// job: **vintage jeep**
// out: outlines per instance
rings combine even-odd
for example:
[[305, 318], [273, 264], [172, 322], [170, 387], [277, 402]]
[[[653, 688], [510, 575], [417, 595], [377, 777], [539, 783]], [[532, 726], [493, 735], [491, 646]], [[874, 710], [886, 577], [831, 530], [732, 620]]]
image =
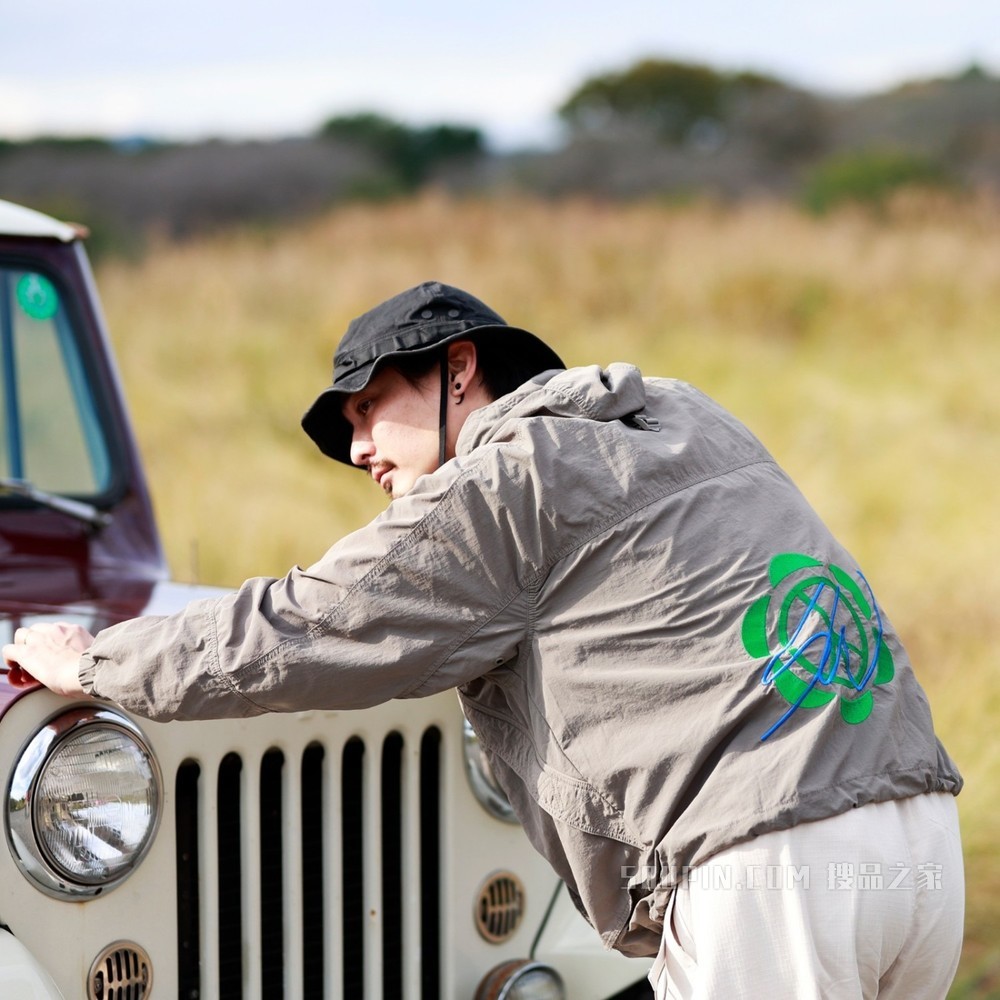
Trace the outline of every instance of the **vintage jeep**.
[[[142, 1000], [146, 998], [377, 998], [550, 1000], [649, 996], [644, 965], [604, 951], [545, 862], [534, 854], [488, 770], [453, 693], [356, 712], [312, 712], [239, 721], [158, 724], [131, 718], [113, 705], [65, 700], [43, 689], [14, 688], [0, 672], [0, 767], [5, 778], [4, 843], [0, 851], [0, 996], [14, 1000]], [[0, 640], [7, 643], [18, 626], [44, 620], [74, 620], [94, 631], [128, 617], [174, 611], [207, 589], [169, 583], [141, 465], [128, 422], [79, 228], [0, 200]]]

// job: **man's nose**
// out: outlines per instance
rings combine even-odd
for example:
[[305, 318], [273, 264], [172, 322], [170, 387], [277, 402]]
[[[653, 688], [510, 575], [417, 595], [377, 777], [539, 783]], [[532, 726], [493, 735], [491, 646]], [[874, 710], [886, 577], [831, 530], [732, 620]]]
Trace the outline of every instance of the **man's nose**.
[[363, 467], [369, 465], [375, 452], [374, 442], [355, 436], [352, 440], [350, 451], [350, 457], [352, 464]]

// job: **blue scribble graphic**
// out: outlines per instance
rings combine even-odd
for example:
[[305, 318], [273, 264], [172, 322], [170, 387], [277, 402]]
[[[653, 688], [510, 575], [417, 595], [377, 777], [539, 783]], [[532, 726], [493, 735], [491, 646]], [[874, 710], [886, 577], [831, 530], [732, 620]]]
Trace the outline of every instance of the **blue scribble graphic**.
[[768, 571], [775, 590], [752, 603], [743, 620], [743, 640], [748, 653], [756, 658], [767, 657], [760, 683], [775, 688], [790, 706], [760, 738], [767, 741], [799, 708], [817, 708], [840, 696], [840, 714], [846, 723], [859, 724], [870, 716], [873, 706], [871, 687], [890, 682], [895, 671], [889, 647], [884, 643], [882, 617], [870, 586], [860, 570], [856, 574], [861, 586], [841, 568], [801, 554], [789, 553], [774, 557]]

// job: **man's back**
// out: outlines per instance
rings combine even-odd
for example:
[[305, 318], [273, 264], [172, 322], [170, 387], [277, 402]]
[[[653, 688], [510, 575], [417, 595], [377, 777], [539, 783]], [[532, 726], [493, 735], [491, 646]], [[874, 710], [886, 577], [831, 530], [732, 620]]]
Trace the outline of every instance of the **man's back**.
[[[521, 391], [473, 415], [460, 443], [455, 485], [470, 516], [469, 532], [451, 522], [463, 545], [478, 537], [485, 564], [518, 568], [484, 633], [519, 633], [515, 656], [461, 688], [467, 712], [536, 842], [579, 897], [608, 944], [643, 954], [655, 950], [663, 904], [686, 870], [735, 842], [872, 802], [937, 790], [957, 791], [962, 781], [933, 735], [929, 712], [899, 639], [859, 569], [759, 442], [740, 423], [692, 387], [667, 380], [646, 380], [626, 365], [609, 370], [579, 369], [555, 375], [542, 388]], [[618, 937], [631, 919], [634, 934]], [[461, 655], [472, 654], [482, 634]]]

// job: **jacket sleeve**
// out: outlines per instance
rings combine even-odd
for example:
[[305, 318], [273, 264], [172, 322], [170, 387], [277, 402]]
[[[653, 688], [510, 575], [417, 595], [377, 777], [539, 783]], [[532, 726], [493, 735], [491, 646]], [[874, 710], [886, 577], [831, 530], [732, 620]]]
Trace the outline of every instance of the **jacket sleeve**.
[[80, 677], [85, 688], [140, 715], [159, 720], [250, 716], [270, 711], [363, 708], [399, 697], [424, 696], [465, 683], [515, 656], [528, 628], [527, 593], [539, 575], [538, 512], [516, 483], [504, 486], [497, 461], [459, 461], [420, 481], [418, 491], [397, 500], [371, 524], [339, 541], [314, 566], [293, 569], [282, 579], [256, 578], [220, 599], [196, 601], [174, 616], [137, 618], [103, 630], [81, 660]]

